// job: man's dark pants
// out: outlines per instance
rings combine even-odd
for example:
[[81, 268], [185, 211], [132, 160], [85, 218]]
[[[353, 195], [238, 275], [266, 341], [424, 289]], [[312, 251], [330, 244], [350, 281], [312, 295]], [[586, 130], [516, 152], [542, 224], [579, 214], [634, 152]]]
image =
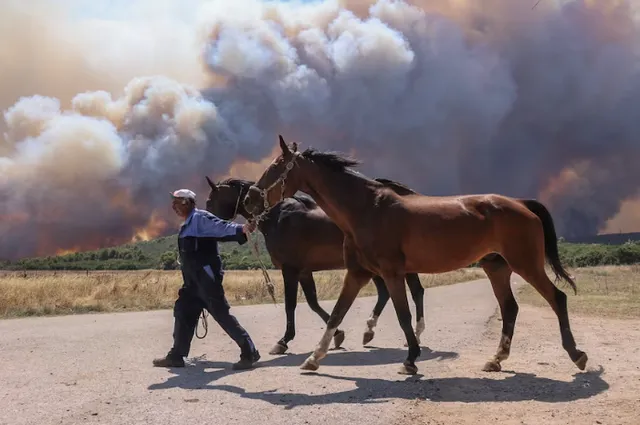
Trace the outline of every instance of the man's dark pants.
[[230, 307], [226, 299], [222, 282], [223, 276], [209, 265], [204, 265], [198, 261], [189, 261], [182, 264], [182, 274], [184, 282], [178, 293], [178, 298], [175, 303], [174, 308], [175, 323], [174, 328], [174, 345], [171, 351], [172, 356], [178, 356], [187, 357], [201, 310], [205, 308], [226, 333], [237, 343], [241, 350], [241, 358], [251, 359], [254, 355], [255, 347], [247, 332], [230, 312]]

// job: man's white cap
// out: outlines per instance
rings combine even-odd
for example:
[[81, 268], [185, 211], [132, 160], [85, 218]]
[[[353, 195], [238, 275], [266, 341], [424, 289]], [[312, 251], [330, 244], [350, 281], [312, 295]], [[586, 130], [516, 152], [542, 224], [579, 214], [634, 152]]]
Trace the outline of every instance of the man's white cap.
[[191, 199], [195, 201], [196, 197], [196, 194], [192, 191], [188, 189], [181, 189], [174, 191], [172, 194], [173, 197], [180, 198], [186, 198]]

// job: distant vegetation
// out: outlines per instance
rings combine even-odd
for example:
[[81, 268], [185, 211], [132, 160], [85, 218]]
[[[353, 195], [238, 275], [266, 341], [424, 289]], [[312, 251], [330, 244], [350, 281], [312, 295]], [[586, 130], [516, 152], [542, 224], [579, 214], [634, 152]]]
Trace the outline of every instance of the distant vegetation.
[[629, 265], [640, 264], [640, 241], [628, 241], [618, 245], [608, 244], [560, 243], [559, 248], [560, 256], [563, 263], [570, 267], [584, 267], [614, 265]]
[[[0, 269], [11, 270], [126, 270], [157, 269], [170, 270], [179, 268], [176, 262], [177, 250], [177, 235], [155, 239], [151, 241], [132, 243], [116, 247], [56, 256], [24, 259], [10, 263], [6, 262], [0, 264]], [[225, 268], [231, 270], [247, 270], [260, 268], [260, 264], [252, 251], [251, 246], [257, 241], [260, 258], [266, 268], [273, 268], [261, 233], [257, 232], [252, 235], [251, 242], [241, 245], [234, 242], [227, 242], [219, 243], [220, 252]]]
[[[176, 235], [145, 242], [132, 243], [117, 247], [64, 255], [38, 258], [25, 259], [13, 262], [0, 263], [0, 268], [10, 270], [124, 270], [157, 269], [172, 270], [178, 268], [176, 261], [177, 247]], [[604, 241], [604, 243], [570, 243], [560, 240], [559, 249], [563, 263], [570, 267], [579, 267], [640, 264], [640, 241], [626, 240], [620, 235], [602, 235], [590, 239], [594, 241]], [[247, 270], [259, 268], [259, 262], [251, 251], [250, 243], [241, 246], [234, 242], [219, 243], [224, 266], [227, 270]], [[257, 241], [261, 260], [267, 268], [273, 268], [261, 233], [255, 232], [251, 244]], [[632, 235], [640, 238], [640, 233]]]

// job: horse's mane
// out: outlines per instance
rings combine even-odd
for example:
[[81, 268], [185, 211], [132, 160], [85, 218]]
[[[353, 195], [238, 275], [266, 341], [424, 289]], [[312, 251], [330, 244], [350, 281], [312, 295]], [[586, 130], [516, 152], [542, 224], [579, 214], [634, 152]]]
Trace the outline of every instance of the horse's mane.
[[407, 186], [389, 179], [381, 178], [376, 178], [374, 180], [393, 190], [398, 194], [402, 196], [407, 195], [416, 194], [418, 193], [414, 191]]
[[228, 178], [218, 182], [217, 185], [226, 185], [234, 187], [241, 189], [248, 186], [255, 184], [255, 183], [256, 182], [247, 180], [235, 178]]
[[309, 195], [302, 193], [297, 193], [292, 196], [292, 198], [299, 202], [308, 209], [314, 209], [318, 207], [317, 203]]
[[313, 161], [335, 171], [342, 171], [350, 167], [358, 166], [361, 162], [357, 159], [349, 158], [338, 152], [321, 152], [311, 148], [307, 148], [301, 155], [305, 158]]
[[[360, 164], [359, 160], [347, 157], [337, 152], [321, 152], [309, 147], [302, 154], [302, 156], [333, 170], [338, 171], [343, 171], [349, 168]], [[392, 189], [401, 196], [415, 194], [417, 193], [407, 186], [395, 181], [384, 178], [373, 179], [383, 185]], [[237, 188], [240, 192], [244, 188], [254, 184], [256, 182], [237, 178], [228, 178], [218, 182], [217, 185], [226, 185]], [[316, 209], [318, 206], [314, 199], [308, 195], [300, 192], [293, 195], [292, 198], [299, 202], [307, 209]]]
[[[335, 171], [344, 171], [350, 167], [358, 166], [361, 162], [359, 160], [347, 157], [340, 153], [336, 152], [321, 152], [309, 147], [302, 154], [302, 156], [317, 163]], [[386, 178], [378, 178], [374, 180], [385, 186], [390, 188], [400, 195], [405, 195], [416, 194], [416, 192], [402, 184]]]

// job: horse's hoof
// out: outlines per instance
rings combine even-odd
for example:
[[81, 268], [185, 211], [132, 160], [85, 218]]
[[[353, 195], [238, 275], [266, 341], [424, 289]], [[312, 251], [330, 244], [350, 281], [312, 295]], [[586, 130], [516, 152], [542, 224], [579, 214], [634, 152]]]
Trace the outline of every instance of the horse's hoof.
[[501, 371], [501, 366], [499, 362], [493, 361], [488, 361], [484, 366], [482, 370], [486, 372], [497, 372]]
[[366, 330], [363, 336], [363, 345], [365, 345], [372, 341], [374, 337], [375, 333], [373, 330], [368, 330], [367, 332]]
[[406, 363], [402, 365], [398, 371], [399, 374], [408, 375], [413, 375], [417, 374], [418, 370], [417, 366], [414, 364], [406, 364]]
[[269, 352], [269, 354], [274, 355], [278, 355], [285, 354], [288, 348], [287, 346], [282, 344], [283, 343], [277, 342]]
[[588, 359], [588, 357], [586, 353], [582, 352], [581, 356], [574, 362], [578, 368], [582, 371], [585, 370]]
[[344, 341], [345, 337], [345, 332], [341, 330], [338, 330], [334, 335], [333, 340], [334, 338], [334, 344], [336, 349], [339, 348]]
[[310, 357], [305, 360], [305, 362], [299, 367], [303, 370], [316, 371], [319, 367], [319, 362], [314, 359]]

